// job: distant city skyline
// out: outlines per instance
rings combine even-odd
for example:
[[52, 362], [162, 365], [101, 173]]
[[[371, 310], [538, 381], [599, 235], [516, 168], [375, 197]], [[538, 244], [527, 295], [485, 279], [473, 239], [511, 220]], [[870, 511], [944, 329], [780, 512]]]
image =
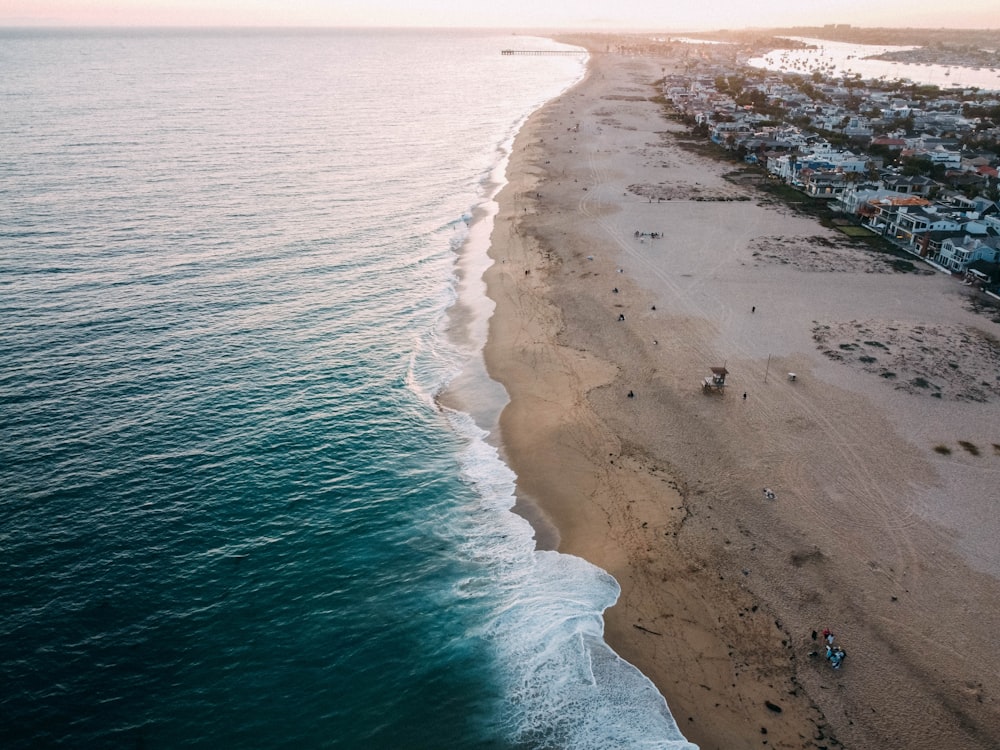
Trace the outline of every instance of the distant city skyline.
[[506, 0], [502, 3], [482, 4], [461, 0], [332, 0], [132, 0], [7, 0], [0, 12], [0, 26], [304, 26], [327, 27], [484, 27], [510, 29], [612, 29], [713, 30], [725, 28], [811, 26], [841, 23], [867, 27], [960, 28], [1000, 28], [1000, 11], [996, 0], [965, 0], [958, 11], [941, 0], [913, 0], [905, 5], [873, 3], [869, 0], [842, 0], [833, 3], [816, 0], [764, 0], [753, 4], [740, 0], [717, 0], [713, 4], [689, 0], [614, 0]]

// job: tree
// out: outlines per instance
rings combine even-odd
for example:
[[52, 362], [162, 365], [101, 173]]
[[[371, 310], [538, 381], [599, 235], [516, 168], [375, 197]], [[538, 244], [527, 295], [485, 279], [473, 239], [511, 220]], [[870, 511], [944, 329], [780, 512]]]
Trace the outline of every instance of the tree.
[[754, 88], [743, 90], [735, 99], [736, 103], [741, 106], [752, 106], [756, 112], [768, 112], [772, 109], [768, 107], [766, 95], [761, 90]]

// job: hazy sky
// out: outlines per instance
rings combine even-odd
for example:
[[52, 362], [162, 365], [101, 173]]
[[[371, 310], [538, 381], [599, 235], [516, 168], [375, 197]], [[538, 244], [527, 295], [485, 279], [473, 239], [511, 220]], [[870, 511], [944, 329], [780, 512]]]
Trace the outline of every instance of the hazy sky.
[[910, 0], [904, 4], [869, 0], [621, 0], [0, 0], [0, 25], [42, 25], [321, 26], [418, 26], [495, 27], [515, 29], [544, 28], [645, 28], [683, 30], [849, 23], [860, 26], [947, 27], [956, 28], [1000, 28], [1000, 0], [961, 0], [958, 13], [950, 0]]

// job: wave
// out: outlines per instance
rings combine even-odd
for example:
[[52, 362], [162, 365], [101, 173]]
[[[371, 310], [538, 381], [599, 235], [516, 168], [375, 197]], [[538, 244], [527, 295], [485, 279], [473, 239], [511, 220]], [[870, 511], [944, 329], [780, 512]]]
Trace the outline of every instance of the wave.
[[[535, 548], [534, 531], [528, 521], [514, 512], [516, 475], [503, 461], [489, 431], [506, 400], [505, 390], [491, 418], [445, 408], [446, 419], [463, 444], [459, 457], [462, 481], [474, 490], [475, 507], [462, 506], [448, 523], [454, 547], [475, 571], [452, 593], [458, 600], [478, 599], [483, 620], [470, 628], [468, 636], [486, 642], [495, 659], [494, 677], [502, 688], [493, 729], [518, 748], [659, 748], [667, 750], [696, 748], [683, 737], [665, 701], [651, 681], [612, 650], [603, 639], [603, 612], [617, 601], [621, 588], [610, 574], [578, 557]], [[483, 199], [446, 228], [452, 232], [447, 241], [458, 252], [451, 307], [442, 312], [443, 325], [416, 350], [411, 368], [411, 383], [429, 403], [473, 360], [480, 360], [493, 303], [486, 298], [480, 276], [489, 262], [486, 252], [496, 210], [495, 197], [505, 183], [505, 171], [515, 135], [527, 120], [526, 114], [497, 149], [498, 162], [480, 182]], [[465, 326], [473, 334], [461, 337], [446, 322], [457, 304], [467, 308]], [[479, 382], [463, 387], [481, 395], [487, 378], [484, 365], [473, 369]]]
[[488, 580], [466, 580], [461, 596], [479, 595], [488, 599], [485, 621], [469, 635], [487, 640], [496, 656], [497, 678], [503, 688], [503, 703], [498, 709], [498, 723], [516, 747], [600, 749], [611, 747], [679, 749], [696, 747], [685, 740], [660, 693], [641, 672], [618, 656], [603, 640], [603, 612], [616, 602], [621, 590], [614, 578], [601, 569], [573, 555], [534, 549], [533, 531], [527, 521], [513, 512], [515, 475], [501, 460], [496, 448], [486, 442], [487, 434], [467, 415], [453, 411], [449, 420], [466, 442], [461, 458], [463, 479], [475, 488], [480, 504], [459, 548], [488, 571]]

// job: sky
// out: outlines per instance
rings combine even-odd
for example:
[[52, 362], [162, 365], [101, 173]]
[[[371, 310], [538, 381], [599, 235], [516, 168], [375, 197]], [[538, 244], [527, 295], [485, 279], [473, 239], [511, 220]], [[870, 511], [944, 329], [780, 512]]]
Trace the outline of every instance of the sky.
[[601, 0], [361, 0], [0, 0], [0, 26], [46, 25], [85, 26], [344, 26], [491, 27], [509, 29], [583, 28], [602, 29], [707, 30], [844, 23], [868, 27], [885, 26], [971, 28], [1000, 28], [1000, 0], [961, 0], [959, 13], [949, 0], [909, 0], [904, 4], [871, 0]]

